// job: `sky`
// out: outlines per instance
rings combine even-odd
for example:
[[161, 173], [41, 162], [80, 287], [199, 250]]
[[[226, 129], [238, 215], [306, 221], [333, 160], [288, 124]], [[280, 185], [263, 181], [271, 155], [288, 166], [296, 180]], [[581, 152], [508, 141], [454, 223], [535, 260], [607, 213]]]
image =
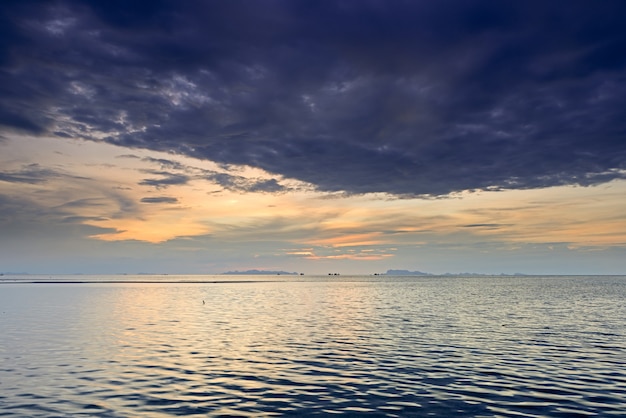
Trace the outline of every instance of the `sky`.
[[588, 1], [394, 0], [129, 1], [11, 0], [0, 3], [0, 272], [117, 274], [121, 273], [215, 274], [235, 270], [278, 270], [317, 274], [373, 274], [396, 268], [433, 273], [626, 274], [626, 24], [626, 3], [621, 0]]

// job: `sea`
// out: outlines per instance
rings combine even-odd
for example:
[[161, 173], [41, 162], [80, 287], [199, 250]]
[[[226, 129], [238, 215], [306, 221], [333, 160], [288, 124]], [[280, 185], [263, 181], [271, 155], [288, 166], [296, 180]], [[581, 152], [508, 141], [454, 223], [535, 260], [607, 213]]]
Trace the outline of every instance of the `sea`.
[[0, 275], [0, 417], [280, 417], [284, 416], [405, 417], [626, 417], [626, 276], [223, 276], [126, 275], [106, 276], [20, 276]]

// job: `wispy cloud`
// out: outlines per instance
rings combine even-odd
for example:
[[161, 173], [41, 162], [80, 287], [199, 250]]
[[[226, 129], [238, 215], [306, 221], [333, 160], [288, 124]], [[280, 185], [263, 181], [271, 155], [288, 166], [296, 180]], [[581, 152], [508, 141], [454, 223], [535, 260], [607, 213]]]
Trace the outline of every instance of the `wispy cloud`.
[[0, 181], [12, 183], [17, 183], [36, 184], [45, 182], [53, 178], [61, 176], [60, 172], [50, 169], [41, 167], [39, 164], [29, 164], [18, 170], [10, 171], [0, 171]]
[[142, 204], [143, 203], [165, 203], [169, 204], [178, 203], [178, 199], [174, 197], [170, 197], [162, 196], [160, 197], [146, 197], [141, 199]]
[[244, 193], [248, 192], [277, 193], [288, 190], [275, 179], [253, 179], [242, 176], [228, 174], [223, 172], [206, 171], [201, 177], [222, 187], [227, 190]]
[[172, 173], [164, 171], [158, 171], [146, 170], [147, 173], [155, 175], [162, 176], [159, 178], [155, 178], [145, 179], [138, 183], [141, 185], [153, 186], [157, 188], [165, 188], [174, 185], [182, 185], [188, 183], [190, 179], [189, 177], [185, 175]]
[[479, 223], [477, 224], [472, 224], [462, 225], [462, 227], [467, 228], [476, 228], [493, 229], [497, 229], [503, 226], [507, 226], [508, 225], [504, 225], [492, 223]]
[[183, 170], [185, 167], [184, 165], [177, 161], [172, 160], [168, 159], [149, 157], [145, 157], [141, 160], [148, 162], [154, 163], [159, 165], [162, 170], [169, 169]]

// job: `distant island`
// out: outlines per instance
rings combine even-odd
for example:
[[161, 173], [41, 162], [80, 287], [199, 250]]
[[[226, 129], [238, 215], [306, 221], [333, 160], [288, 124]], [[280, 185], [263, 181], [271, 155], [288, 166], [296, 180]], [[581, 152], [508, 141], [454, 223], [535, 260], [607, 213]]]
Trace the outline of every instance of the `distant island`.
[[252, 269], [254, 270], [238, 271], [232, 271], [221, 273], [223, 275], [298, 275], [301, 274], [296, 272], [278, 271], [266, 270], [262, 270]]
[[385, 275], [406, 276], [428, 276], [432, 275], [431, 273], [427, 273], [419, 271], [400, 270], [392, 269], [388, 269], [386, 273], [382, 273]]
[[386, 273], [382, 273], [381, 275], [398, 276], [465, 276], [469, 277], [492, 276], [524, 276], [527, 274], [519, 273], [515, 273], [511, 274], [505, 273], [496, 274], [476, 273], [465, 272], [461, 273], [451, 273], [437, 274], [429, 273], [418, 271], [414, 271], [394, 269], [389, 269]]

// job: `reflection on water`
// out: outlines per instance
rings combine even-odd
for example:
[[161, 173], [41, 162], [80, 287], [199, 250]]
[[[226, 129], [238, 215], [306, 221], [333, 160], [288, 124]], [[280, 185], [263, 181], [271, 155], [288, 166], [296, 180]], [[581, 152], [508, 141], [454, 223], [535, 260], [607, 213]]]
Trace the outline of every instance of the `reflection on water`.
[[351, 277], [339, 280], [300, 278], [240, 283], [174, 283], [0, 284], [0, 416], [99, 416], [103, 417], [335, 415], [360, 416], [578, 416], [622, 414], [626, 411], [626, 277], [415, 278]]

